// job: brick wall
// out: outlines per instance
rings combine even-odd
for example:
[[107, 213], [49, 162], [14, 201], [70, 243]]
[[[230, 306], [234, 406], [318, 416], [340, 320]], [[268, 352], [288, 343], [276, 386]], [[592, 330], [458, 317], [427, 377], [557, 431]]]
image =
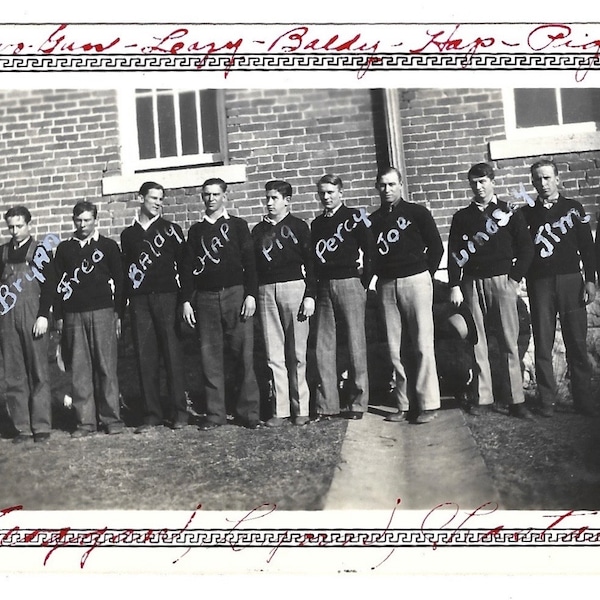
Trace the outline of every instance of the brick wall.
[[[73, 204], [80, 199], [100, 200], [100, 180], [107, 164], [118, 158], [118, 128], [115, 92], [108, 90], [66, 90], [46, 91], [38, 90], [16, 91], [0, 91], [0, 161], [3, 213], [10, 205], [25, 204], [31, 211], [34, 218], [34, 232], [37, 236], [50, 231], [64, 237], [71, 229], [70, 217]], [[102, 211], [100, 225], [105, 227], [110, 225], [109, 215]]]
[[412, 200], [427, 205], [432, 212], [444, 239], [447, 234], [452, 215], [456, 210], [469, 202], [470, 194], [466, 174], [471, 165], [488, 159], [487, 143], [493, 139], [501, 139], [504, 135], [504, 118], [500, 90], [444, 89], [399, 90], [408, 189]]
[[[399, 90], [408, 187], [412, 200], [426, 205], [431, 209], [445, 240], [453, 212], [470, 202], [471, 194], [466, 176], [471, 165], [477, 162], [490, 162], [496, 170], [496, 188], [499, 195], [507, 197], [523, 183], [528, 193], [535, 198], [535, 191], [531, 185], [529, 167], [540, 156], [490, 161], [488, 142], [505, 138], [504, 116], [501, 89], [419, 89], [415, 90]], [[579, 200], [593, 217], [592, 224], [595, 228], [598, 207], [597, 200], [600, 195], [600, 151], [543, 156], [556, 160], [565, 195]]]

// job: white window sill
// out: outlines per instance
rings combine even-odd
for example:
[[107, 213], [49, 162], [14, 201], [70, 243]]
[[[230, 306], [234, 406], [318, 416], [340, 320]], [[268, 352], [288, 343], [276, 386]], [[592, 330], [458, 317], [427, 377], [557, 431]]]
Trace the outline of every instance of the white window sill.
[[167, 189], [201, 186], [207, 178], [217, 177], [222, 179], [229, 184], [246, 182], [246, 165], [225, 165], [223, 166], [210, 166], [168, 171], [168, 170], [151, 171], [126, 175], [104, 177], [102, 181], [102, 195], [110, 195], [137, 192], [143, 183], [147, 181], [155, 181]]
[[489, 142], [490, 159], [495, 160], [526, 157], [535, 157], [543, 155], [551, 155], [565, 153], [600, 150], [600, 132], [576, 133], [554, 135], [550, 137], [543, 137], [512, 139], [493, 141]]

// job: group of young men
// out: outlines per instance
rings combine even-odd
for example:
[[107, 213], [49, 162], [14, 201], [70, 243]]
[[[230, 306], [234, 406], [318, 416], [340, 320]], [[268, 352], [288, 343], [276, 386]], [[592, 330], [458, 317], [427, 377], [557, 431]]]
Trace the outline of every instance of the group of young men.
[[[123, 316], [128, 306], [141, 390], [144, 422], [134, 431], [141, 434], [165, 423], [177, 431], [189, 423], [180, 334], [181, 320], [197, 332], [206, 415], [199, 428], [206, 431], [224, 425], [232, 412], [238, 424], [253, 429], [261, 426], [259, 388], [255, 373], [253, 317], [258, 310], [271, 380], [272, 416], [263, 425], [276, 428], [289, 420], [298, 427], [309, 423], [310, 391], [306, 374], [309, 325], [313, 321], [316, 353], [315, 421], [326, 421], [338, 416], [359, 420], [369, 405], [365, 312], [368, 287], [376, 289], [394, 376], [397, 409], [386, 420], [426, 423], [434, 419], [441, 404], [434, 346], [433, 279], [444, 253], [441, 237], [429, 209], [403, 199], [401, 174], [395, 167], [380, 169], [375, 182], [382, 206], [372, 213], [344, 205], [342, 179], [324, 174], [315, 185], [324, 211], [309, 224], [291, 214], [292, 188], [286, 181], [272, 180], [265, 185], [266, 216], [251, 231], [247, 222], [227, 211], [227, 183], [214, 177], [202, 184], [203, 217], [191, 226], [186, 239], [180, 226], [162, 218], [164, 188], [151, 181], [139, 188], [139, 215], [120, 235], [121, 245], [97, 232], [97, 206], [83, 200], [73, 208], [74, 233], [68, 240], [33, 240], [29, 231], [31, 216], [26, 207], [13, 207], [4, 215], [12, 239], [0, 249], [0, 342], [4, 359], [8, 411], [16, 431], [15, 443], [50, 439], [51, 409], [48, 369], [48, 316], [53, 306], [63, 360], [70, 373], [77, 428], [71, 436], [84, 437], [100, 429], [110, 434], [122, 433], [117, 372], [117, 344]], [[484, 162], [472, 166], [467, 177], [474, 196], [472, 202], [453, 216], [448, 243], [449, 302], [469, 308], [476, 330], [474, 347], [475, 391], [470, 412], [481, 415], [495, 403], [486, 337], [494, 324], [509, 391], [509, 414], [523, 418], [532, 418], [525, 405], [517, 339], [519, 332], [517, 305], [519, 283], [525, 276], [530, 300], [537, 377], [543, 416], [552, 416], [556, 393], [552, 361], [556, 315], [560, 315], [576, 410], [595, 416], [590, 394], [591, 369], [586, 346], [587, 322], [585, 305], [595, 298], [596, 258], [588, 217], [581, 204], [560, 195], [557, 165], [541, 160], [531, 167], [532, 182], [539, 196], [520, 208], [495, 197], [493, 168]], [[340, 335], [347, 343], [349, 366], [345, 390], [348, 406], [340, 406], [338, 351]], [[160, 400], [160, 361], [164, 364], [168, 390], [167, 403]], [[414, 359], [407, 374], [405, 350], [409, 341]]]

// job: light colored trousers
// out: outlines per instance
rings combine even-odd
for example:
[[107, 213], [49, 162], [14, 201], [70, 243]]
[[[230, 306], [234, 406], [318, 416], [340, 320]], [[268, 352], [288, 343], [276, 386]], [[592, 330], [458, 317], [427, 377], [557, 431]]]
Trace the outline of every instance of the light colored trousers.
[[259, 290], [259, 309], [267, 357], [267, 363], [272, 375], [274, 398], [273, 417], [283, 418], [309, 415], [309, 389], [306, 378], [307, 341], [309, 332], [309, 319], [299, 320], [299, 310], [305, 294], [305, 282], [300, 280], [260, 285]]
[[495, 321], [498, 341], [501, 358], [500, 363], [509, 383], [510, 397], [506, 399], [509, 405], [524, 403], [524, 398], [522, 374], [518, 351], [519, 319], [517, 305], [518, 298], [516, 288], [507, 274], [477, 280], [465, 275], [461, 284], [464, 300], [472, 314], [478, 335], [478, 341], [474, 348], [474, 358], [478, 372], [477, 379], [478, 405], [488, 405], [494, 402], [491, 371], [488, 352], [488, 342], [486, 327]]
[[389, 353], [395, 375], [395, 397], [399, 411], [409, 411], [409, 402], [407, 376], [401, 353], [403, 335], [407, 335], [411, 341], [415, 359], [416, 372], [414, 389], [419, 412], [438, 409], [440, 405], [440, 393], [434, 347], [433, 296], [433, 286], [431, 276], [428, 271], [414, 275], [393, 279], [380, 279], [378, 283], [378, 299], [385, 323]]

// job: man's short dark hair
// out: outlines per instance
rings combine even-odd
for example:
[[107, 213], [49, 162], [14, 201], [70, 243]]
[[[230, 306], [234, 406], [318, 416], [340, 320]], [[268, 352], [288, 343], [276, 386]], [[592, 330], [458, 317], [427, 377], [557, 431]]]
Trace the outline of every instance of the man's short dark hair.
[[285, 181], [281, 180], [271, 180], [265, 184], [265, 191], [275, 191], [279, 193], [283, 198], [292, 196], [292, 188], [291, 184]]
[[151, 189], [162, 190], [164, 193], [164, 187], [156, 182], [150, 181], [146, 181], [148, 182], [143, 183], [140, 188], [138, 194], [143, 197], [145, 197]]
[[558, 168], [555, 162], [549, 159], [542, 159], [537, 161], [532, 165], [530, 171], [532, 176], [538, 168], [548, 166], [552, 167], [556, 176], [558, 176]]
[[9, 218], [16, 217], [23, 217], [26, 223], [30, 222], [32, 217], [30, 211], [24, 206], [21, 205], [12, 207], [5, 213], [4, 218], [7, 222]]
[[487, 163], [482, 162], [474, 165], [469, 169], [467, 176], [468, 180], [476, 178], [487, 177], [491, 180], [495, 180], [495, 174], [493, 168]]
[[78, 201], [73, 208], [73, 217], [77, 217], [84, 212], [92, 212], [94, 219], [97, 218], [97, 206], [91, 202], [87, 201]]
[[322, 184], [327, 184], [334, 185], [338, 187], [338, 189], [343, 189], [343, 184], [341, 178], [338, 176], [330, 174], [326, 174], [321, 177], [317, 183], [317, 187]]
[[203, 191], [207, 186], [214, 185], [218, 185], [220, 186], [222, 191], [226, 192], [227, 188], [227, 184], [223, 179], [219, 178], [210, 178], [206, 180], [205, 180], [201, 187]]
[[376, 177], [376, 187], [380, 182], [381, 178], [385, 176], [394, 173], [398, 176], [399, 183], [402, 181], [402, 176], [400, 170], [390, 165], [388, 165], [378, 170]]

